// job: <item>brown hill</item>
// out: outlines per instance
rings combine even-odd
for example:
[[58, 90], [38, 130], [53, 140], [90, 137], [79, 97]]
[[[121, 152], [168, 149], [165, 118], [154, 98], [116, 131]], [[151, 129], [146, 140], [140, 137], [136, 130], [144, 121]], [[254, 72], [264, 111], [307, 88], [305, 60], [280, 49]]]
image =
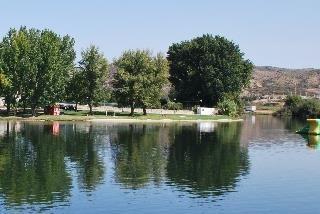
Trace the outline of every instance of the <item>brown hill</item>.
[[255, 66], [253, 76], [249, 88], [245, 90], [244, 95], [249, 96], [260, 96], [276, 94], [279, 95], [298, 94], [312, 96], [316, 94], [320, 93], [320, 69], [307, 68], [305, 69], [290, 69], [282, 68], [267, 66]]

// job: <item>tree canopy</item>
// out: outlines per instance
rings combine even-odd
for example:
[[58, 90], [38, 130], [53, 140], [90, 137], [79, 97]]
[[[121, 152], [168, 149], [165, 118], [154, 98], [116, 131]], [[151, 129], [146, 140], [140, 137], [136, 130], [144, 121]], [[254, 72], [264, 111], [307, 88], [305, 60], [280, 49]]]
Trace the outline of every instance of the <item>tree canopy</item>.
[[174, 87], [177, 100], [185, 104], [197, 104], [201, 102], [206, 106], [212, 106], [217, 104], [220, 99], [225, 95], [236, 97], [240, 94], [241, 91], [250, 81], [253, 68], [253, 64], [248, 60], [244, 60], [244, 54], [240, 51], [239, 46], [223, 37], [208, 35], [208, 34], [193, 39], [189, 41], [185, 41], [173, 44], [169, 47], [167, 60], [168, 59], [170, 66], [170, 81]]
[[90, 110], [90, 114], [92, 114], [92, 109], [93, 105], [105, 100], [108, 94], [107, 87], [106, 89], [107, 84], [106, 84], [108, 76], [108, 62], [104, 57], [102, 53], [100, 53], [98, 48], [94, 46], [90, 46], [90, 47], [81, 53], [82, 57], [81, 61], [79, 62], [81, 75], [82, 75], [82, 81], [80, 76], [78, 79], [80, 84], [82, 85], [78, 85], [79, 91], [83, 91], [85, 93], [83, 94], [84, 102], [89, 105]]
[[115, 97], [120, 105], [129, 105], [131, 108], [131, 116], [134, 112], [134, 108], [138, 106], [144, 108], [144, 114], [146, 114], [146, 108], [156, 107], [160, 105], [160, 100], [162, 93], [162, 88], [168, 83], [168, 64], [166, 59], [163, 55], [159, 54], [152, 56], [150, 51], [146, 50], [130, 50], [123, 53], [119, 59], [114, 62], [117, 69], [114, 79], [113, 85], [114, 89]]
[[73, 69], [75, 56], [74, 45], [74, 40], [67, 35], [63, 37], [49, 30], [28, 29], [22, 26], [19, 30], [11, 29], [0, 44], [1, 69], [4, 75], [10, 84], [4, 88], [4, 94], [8, 112], [9, 112], [11, 107], [16, 107], [21, 104], [25, 109], [27, 105], [31, 107], [33, 114], [35, 114], [35, 109], [40, 106], [49, 105], [59, 101], [65, 97], [65, 87], [69, 76], [69, 72]]

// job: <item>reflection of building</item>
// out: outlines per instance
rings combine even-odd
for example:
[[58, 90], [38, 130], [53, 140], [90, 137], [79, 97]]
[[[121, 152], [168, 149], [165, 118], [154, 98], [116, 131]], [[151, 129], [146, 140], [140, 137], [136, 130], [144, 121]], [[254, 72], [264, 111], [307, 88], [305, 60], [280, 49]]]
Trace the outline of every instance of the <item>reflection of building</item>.
[[13, 130], [18, 131], [18, 133], [21, 129], [21, 122], [19, 121], [1, 121], [0, 124], [0, 136], [5, 136], [7, 133], [12, 131]]
[[59, 130], [60, 126], [59, 128], [59, 122], [53, 122], [52, 129], [52, 134], [55, 135], [59, 135]]
[[198, 130], [202, 133], [208, 133], [213, 132], [215, 127], [215, 123], [211, 122], [201, 122], [197, 124], [198, 126]]

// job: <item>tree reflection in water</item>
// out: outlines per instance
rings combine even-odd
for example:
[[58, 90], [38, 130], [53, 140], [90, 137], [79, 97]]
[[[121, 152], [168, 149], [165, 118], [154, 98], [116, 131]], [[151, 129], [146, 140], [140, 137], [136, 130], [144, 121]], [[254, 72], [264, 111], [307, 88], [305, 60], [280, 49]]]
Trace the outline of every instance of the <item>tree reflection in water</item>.
[[127, 126], [123, 126], [117, 130], [117, 135], [111, 142], [113, 148], [113, 159], [115, 163], [115, 178], [116, 182], [120, 183], [126, 187], [135, 189], [143, 187], [152, 181], [156, 184], [159, 184], [165, 175], [166, 157], [166, 149], [167, 145], [166, 142], [161, 140], [166, 138], [166, 135], [163, 139], [162, 136], [168, 133], [164, 131], [166, 128], [159, 126], [136, 124], [131, 124]]
[[240, 175], [245, 175], [248, 171], [249, 165], [247, 148], [242, 148], [239, 143], [241, 127], [242, 123], [218, 123], [213, 133], [200, 133], [194, 126], [186, 127], [176, 127], [173, 141], [170, 147], [167, 169], [168, 180], [181, 189], [201, 196], [216, 195], [220, 195], [228, 191], [233, 191]]
[[54, 137], [49, 133], [45, 131], [45, 125], [33, 124], [26, 125], [18, 122], [8, 122], [5, 134], [1, 136], [0, 147], [0, 189], [1, 193], [8, 204], [21, 204], [26, 203], [30, 204], [38, 202], [45, 203], [55, 201], [66, 201], [70, 196], [70, 190], [71, 180], [70, 175], [66, 169], [66, 164], [64, 160], [65, 156], [65, 144], [61, 143], [59, 137]]
[[134, 189], [144, 187], [152, 182], [156, 183], [166, 180], [183, 191], [188, 191], [200, 195], [218, 195], [233, 190], [240, 175], [247, 173], [249, 167], [247, 149], [240, 147], [239, 141], [241, 128], [241, 123], [223, 123], [217, 124], [213, 132], [206, 132], [202, 133], [198, 129], [199, 124], [187, 125], [181, 125], [177, 124], [157, 126], [135, 124], [117, 131], [117, 137], [111, 142], [114, 148], [115, 175], [116, 181], [128, 188]]
[[203, 197], [219, 195], [229, 191], [234, 191], [235, 186], [241, 175], [247, 173], [249, 168], [247, 148], [241, 146], [239, 142], [242, 123], [218, 123], [211, 127], [210, 124], [185, 123], [141, 124], [105, 124], [81, 123], [37, 123], [9, 122], [0, 124], [0, 197], [8, 207], [26, 204], [52, 204], [56, 202], [69, 203], [73, 185], [78, 185], [78, 190], [89, 192], [96, 190], [99, 185], [104, 183], [107, 162], [104, 158], [104, 153], [109, 152], [109, 157], [112, 162], [111, 174], [116, 182], [125, 188], [138, 189], [149, 186], [171, 185], [184, 192], [188, 192]]
[[31, 123], [9, 122], [4, 126], [0, 126], [0, 194], [5, 200], [7, 205], [17, 205], [39, 203], [69, 202], [70, 192], [72, 188], [72, 178], [67, 165], [68, 160], [74, 163], [77, 177], [80, 188], [90, 191], [94, 190], [98, 184], [102, 183], [105, 167], [102, 160], [97, 151], [96, 145], [99, 145], [99, 138], [92, 131], [92, 126], [84, 126], [80, 124], [78, 130], [76, 124], [68, 124], [60, 125], [59, 129], [60, 133], [57, 133], [57, 124], [45, 123]]

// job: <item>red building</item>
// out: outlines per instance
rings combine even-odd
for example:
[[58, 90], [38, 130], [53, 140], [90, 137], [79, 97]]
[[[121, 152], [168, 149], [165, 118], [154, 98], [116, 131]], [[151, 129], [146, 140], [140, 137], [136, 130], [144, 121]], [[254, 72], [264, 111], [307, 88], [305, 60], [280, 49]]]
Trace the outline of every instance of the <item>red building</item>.
[[50, 106], [46, 106], [44, 110], [44, 113], [50, 115], [60, 115], [60, 109], [59, 105], [54, 105]]

